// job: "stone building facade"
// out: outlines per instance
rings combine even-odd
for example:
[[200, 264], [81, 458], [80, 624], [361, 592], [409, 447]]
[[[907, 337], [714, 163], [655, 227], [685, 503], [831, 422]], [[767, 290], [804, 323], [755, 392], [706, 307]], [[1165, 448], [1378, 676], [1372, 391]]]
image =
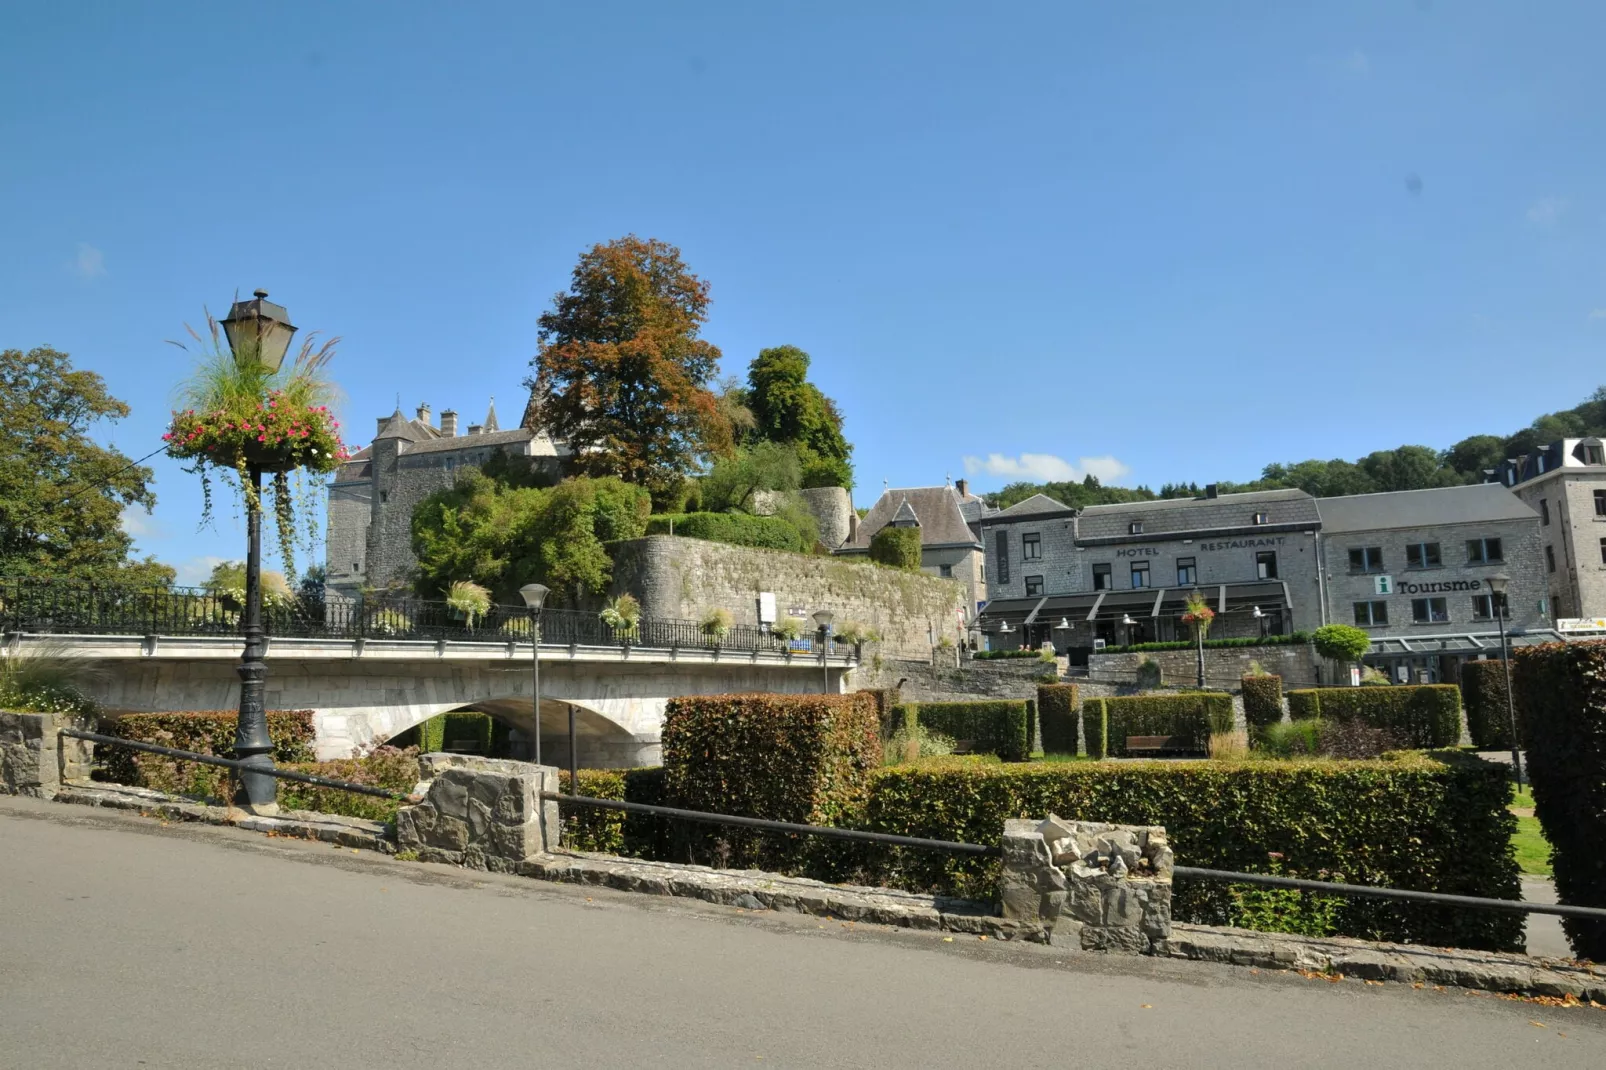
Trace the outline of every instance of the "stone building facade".
[[1209, 488], [1201, 498], [1116, 504], [1073, 510], [1041, 494], [982, 520], [993, 597], [982, 614], [982, 628], [994, 649], [1052, 643], [1078, 660], [1096, 647], [1188, 639], [1193, 632], [1179, 617], [1195, 591], [1216, 611], [1211, 638], [1285, 634], [1333, 623], [1356, 624], [1373, 636], [1373, 662], [1420, 677], [1451, 679], [1457, 658], [1483, 656], [1490, 647], [1482, 637], [1499, 630], [1487, 578], [1500, 573], [1510, 578], [1508, 620], [1513, 628], [1545, 624], [1547, 604], [1540, 518], [1530, 507], [1492, 484], [1317, 499], [1297, 489], [1222, 495]]
[[499, 429], [493, 400], [483, 424], [471, 425], [460, 435], [455, 411], [445, 409], [437, 426], [428, 405], [421, 405], [411, 420], [398, 409], [391, 416], [378, 418], [375, 440], [337, 470], [328, 490], [326, 577], [326, 596], [334, 600], [354, 600], [366, 589], [381, 589], [406, 585], [417, 562], [412, 552], [411, 525], [414, 508], [428, 495], [453, 486], [459, 472], [481, 466], [498, 452], [530, 458], [557, 479], [569, 449], [546, 435], [523, 427], [506, 431]]
[[1494, 476], [1539, 514], [1551, 619], [1568, 630], [1597, 631], [1596, 622], [1606, 618], [1606, 445], [1598, 438], [1562, 439], [1530, 455], [1506, 461]]
[[921, 571], [928, 575], [957, 581], [965, 587], [968, 597], [968, 613], [974, 614], [988, 597], [986, 572], [979, 521], [989, 511], [982, 499], [970, 493], [965, 480], [953, 484], [935, 487], [887, 488], [861, 521], [856, 515], [851, 517], [848, 538], [833, 551], [841, 556], [867, 558], [872, 538], [886, 526], [919, 527], [921, 538]]

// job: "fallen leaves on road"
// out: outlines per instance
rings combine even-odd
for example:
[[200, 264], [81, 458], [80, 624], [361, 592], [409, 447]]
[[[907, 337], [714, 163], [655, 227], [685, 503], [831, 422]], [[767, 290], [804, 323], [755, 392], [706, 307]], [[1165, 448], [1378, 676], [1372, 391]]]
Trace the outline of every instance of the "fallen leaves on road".
[[954, 938], [951, 936], [944, 936], [941, 941], [950, 943], [954, 942]]
[[1152, 1009], [1152, 1005], [1147, 1003], [1140, 1005], [1142, 1009]]

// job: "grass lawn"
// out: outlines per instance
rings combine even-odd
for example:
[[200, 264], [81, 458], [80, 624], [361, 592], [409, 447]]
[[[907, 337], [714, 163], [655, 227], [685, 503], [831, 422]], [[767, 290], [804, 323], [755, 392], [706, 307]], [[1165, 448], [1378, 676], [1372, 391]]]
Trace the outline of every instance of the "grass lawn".
[[1550, 862], [1550, 845], [1543, 835], [1538, 819], [1532, 815], [1534, 803], [1530, 790], [1525, 786], [1519, 786], [1512, 807], [1513, 811], [1518, 811], [1517, 817], [1518, 827], [1512, 841], [1519, 866], [1523, 874], [1550, 877], [1552, 873]]

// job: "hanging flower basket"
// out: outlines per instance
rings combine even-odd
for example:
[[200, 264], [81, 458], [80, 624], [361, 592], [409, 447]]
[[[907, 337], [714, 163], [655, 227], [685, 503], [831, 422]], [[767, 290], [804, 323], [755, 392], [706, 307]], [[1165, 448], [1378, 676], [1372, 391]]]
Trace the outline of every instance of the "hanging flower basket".
[[1197, 635], [1202, 639], [1208, 632], [1216, 614], [1205, 601], [1202, 595], [1196, 593], [1191, 595], [1185, 605], [1185, 610], [1180, 619], [1194, 627]]

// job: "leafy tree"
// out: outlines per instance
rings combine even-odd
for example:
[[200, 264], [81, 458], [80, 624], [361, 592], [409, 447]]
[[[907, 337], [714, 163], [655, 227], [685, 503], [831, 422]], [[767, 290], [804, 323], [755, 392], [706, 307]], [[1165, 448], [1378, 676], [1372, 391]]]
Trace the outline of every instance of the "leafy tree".
[[467, 580], [486, 586], [499, 601], [517, 605], [517, 588], [536, 579], [549, 585], [558, 604], [577, 605], [586, 595], [603, 593], [612, 583], [612, 561], [606, 543], [643, 535], [651, 505], [648, 491], [615, 477], [574, 477], [549, 488], [511, 485], [471, 469], [461, 474], [455, 486], [425, 498], [414, 511], [412, 524], [413, 548], [419, 563], [415, 587], [420, 596], [439, 599], [452, 582]]
[[709, 474], [702, 480], [701, 497], [704, 509], [717, 512], [749, 509], [756, 491], [794, 492], [801, 486], [801, 468], [796, 449], [775, 442], [761, 441], [751, 446], [737, 450], [733, 455], [717, 460]]
[[1313, 645], [1320, 656], [1336, 661], [1346, 663], [1357, 661], [1366, 654], [1370, 647], [1371, 639], [1367, 632], [1354, 626], [1341, 624], [1330, 624], [1317, 628], [1312, 634]]
[[833, 401], [806, 379], [811, 357], [798, 347], [788, 345], [763, 349], [750, 365], [745, 395], [740, 399], [753, 415], [755, 436], [763, 440], [791, 445], [797, 450], [802, 469], [803, 487], [852, 486], [851, 447], [842, 433], [843, 420]]
[[1408, 445], [1391, 450], [1376, 451], [1359, 461], [1359, 467], [1371, 477], [1379, 491], [1398, 491], [1455, 485], [1462, 482], [1455, 474], [1441, 467], [1439, 453], [1428, 446]]
[[531, 363], [537, 374], [525, 383], [533, 392], [527, 418], [575, 447], [575, 468], [593, 476], [612, 475], [652, 489], [670, 486], [703, 457], [730, 450], [731, 426], [710, 386], [721, 353], [699, 335], [709, 304], [709, 284], [689, 272], [675, 246], [631, 235], [591, 249], [579, 258], [568, 292], [555, 295], [552, 308], [539, 319], [540, 351]]
[[1495, 468], [1506, 459], [1505, 440], [1496, 435], [1483, 434], [1467, 437], [1456, 444], [1442, 456], [1444, 465], [1462, 476], [1465, 482], [1483, 482], [1485, 470]]
[[73, 369], [69, 355], [47, 347], [37, 347], [25, 353], [11, 348], [0, 353], [0, 576], [59, 577], [79, 581], [165, 586], [173, 583], [174, 570], [151, 559], [129, 561], [132, 541], [120, 524], [126, 506], [153, 507], [156, 497], [149, 487], [151, 469], [134, 463], [120, 451], [93, 443], [88, 432], [99, 421], [116, 421], [128, 415], [128, 406], [108, 393], [103, 379], [95, 372]]
[[904, 571], [919, 572], [921, 564], [921, 536], [919, 527], [893, 527], [889, 525], [883, 528], [872, 537], [869, 548], [869, 558], [877, 563]]

